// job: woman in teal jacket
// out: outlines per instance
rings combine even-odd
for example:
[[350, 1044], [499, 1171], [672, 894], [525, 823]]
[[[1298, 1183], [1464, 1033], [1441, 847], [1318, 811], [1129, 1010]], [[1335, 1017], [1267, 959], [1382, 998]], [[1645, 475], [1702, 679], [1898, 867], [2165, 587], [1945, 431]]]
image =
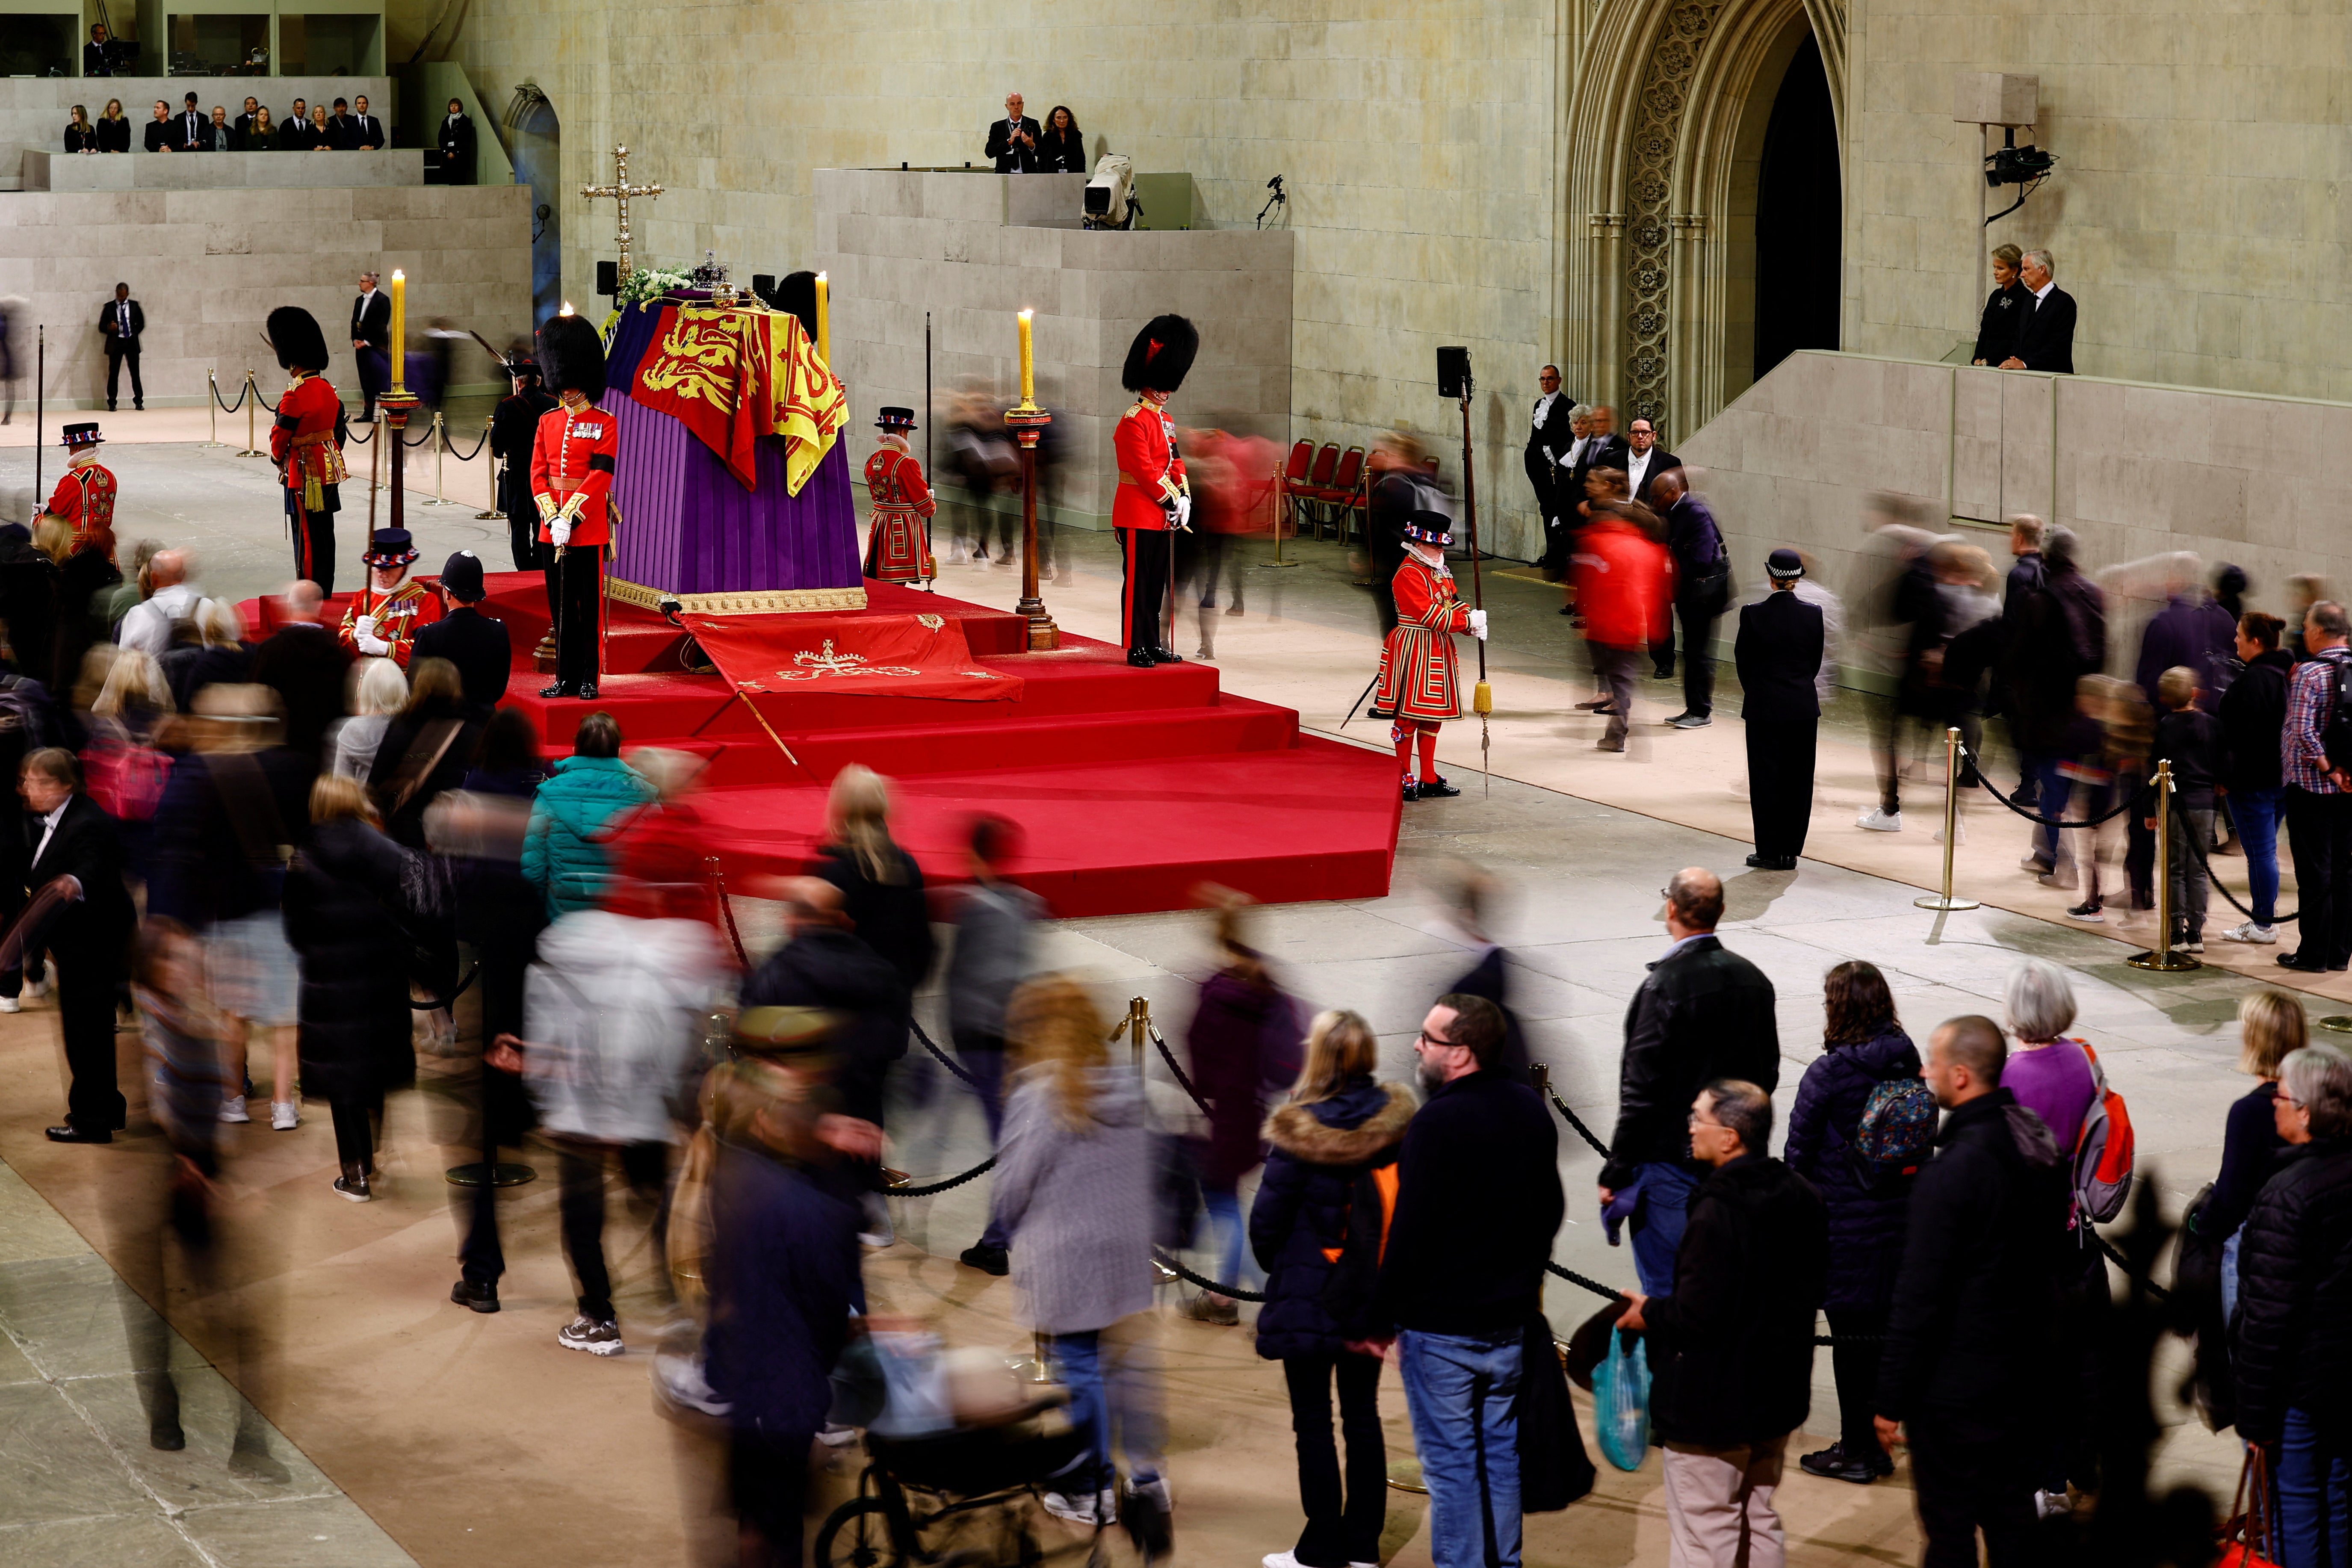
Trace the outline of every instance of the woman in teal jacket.
[[656, 798], [656, 787], [619, 758], [621, 734], [616, 720], [601, 710], [583, 718], [575, 735], [574, 754], [556, 763], [554, 772], [538, 787], [521, 858], [524, 877], [545, 896], [550, 919], [597, 907], [604, 897], [611, 862], [607, 840], [622, 820]]

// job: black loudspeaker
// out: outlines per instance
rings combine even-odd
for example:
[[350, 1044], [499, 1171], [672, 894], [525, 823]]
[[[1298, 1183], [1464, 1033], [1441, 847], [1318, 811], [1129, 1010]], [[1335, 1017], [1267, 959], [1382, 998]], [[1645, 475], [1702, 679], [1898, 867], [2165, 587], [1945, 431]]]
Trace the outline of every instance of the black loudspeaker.
[[618, 290], [617, 263], [610, 260], [597, 262], [596, 293], [609, 297], [616, 295]]
[[1450, 399], [1458, 399], [1469, 395], [1472, 380], [1469, 350], [1463, 346], [1441, 346], [1436, 350], [1438, 384], [1441, 395]]

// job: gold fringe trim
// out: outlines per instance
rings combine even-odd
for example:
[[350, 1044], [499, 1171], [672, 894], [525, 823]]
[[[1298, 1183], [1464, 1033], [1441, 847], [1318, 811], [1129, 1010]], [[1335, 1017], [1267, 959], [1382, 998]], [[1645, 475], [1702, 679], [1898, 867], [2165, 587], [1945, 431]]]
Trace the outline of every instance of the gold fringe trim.
[[606, 595], [614, 600], [657, 612], [664, 599], [676, 597], [684, 614], [720, 615], [852, 611], [866, 608], [866, 594], [863, 587], [674, 595], [609, 575], [604, 578]]

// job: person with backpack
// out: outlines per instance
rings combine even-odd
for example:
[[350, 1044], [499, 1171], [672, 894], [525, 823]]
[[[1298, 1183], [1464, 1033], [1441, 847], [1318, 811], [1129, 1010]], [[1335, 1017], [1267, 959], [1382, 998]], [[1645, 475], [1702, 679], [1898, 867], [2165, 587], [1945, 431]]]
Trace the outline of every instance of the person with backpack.
[[2352, 705], [2344, 700], [2351, 621], [2342, 605], [2322, 599], [2311, 605], [2302, 625], [2306, 656], [2291, 676], [2282, 747], [2282, 771], [2286, 787], [2286, 816], [2300, 905], [2301, 939], [2295, 952], [2277, 955], [2278, 965], [2301, 972], [2344, 971], [2352, 961]]
[[1893, 1465], [1876, 1444], [1873, 1419], [1881, 1340], [1903, 1247], [1913, 1177], [1931, 1149], [1937, 1124], [1936, 1101], [1922, 1079], [1919, 1052], [1901, 1026], [1890, 988], [1876, 965], [1851, 960], [1829, 970], [1824, 981], [1824, 1050], [1803, 1073], [1789, 1119], [1782, 1160], [1818, 1189], [1826, 1204], [1829, 1246], [1825, 1305], [1841, 1415], [1840, 1438], [1827, 1448], [1801, 1456], [1800, 1467], [1809, 1474], [1861, 1485], [1892, 1473]]
[[[1258, 1355], [1282, 1363], [1293, 1417], [1304, 1528], [1293, 1549], [1265, 1555], [1264, 1568], [1344, 1568], [1377, 1562], [1385, 1513], [1385, 1447], [1376, 1399], [1381, 1363], [1371, 1343], [1393, 1331], [1373, 1315], [1370, 1289], [1396, 1194], [1397, 1154], [1416, 1104], [1405, 1084], [1376, 1082], [1377, 1040], [1369, 1024], [1353, 1011], [1328, 1010], [1315, 1017], [1307, 1036], [1305, 1066], [1287, 1098], [1265, 1121], [1268, 1157], [1249, 1217], [1251, 1247], [1266, 1277], [1265, 1301], [1255, 1322]], [[1346, 1453], [1345, 1485], [1330, 1418], [1335, 1383]]]

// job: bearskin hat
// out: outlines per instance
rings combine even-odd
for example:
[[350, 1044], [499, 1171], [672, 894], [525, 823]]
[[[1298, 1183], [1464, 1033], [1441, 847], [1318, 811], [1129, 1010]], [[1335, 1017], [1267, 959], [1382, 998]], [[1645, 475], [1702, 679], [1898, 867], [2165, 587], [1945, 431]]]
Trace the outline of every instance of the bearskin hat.
[[599, 401], [606, 390], [604, 353], [600, 334], [581, 316], [560, 314], [548, 320], [540, 329], [540, 359], [547, 389], [553, 394], [576, 390], [592, 402]]
[[813, 344], [816, 342], [817, 329], [815, 271], [803, 269], [788, 274], [779, 280], [769, 301], [773, 310], [796, 316], [802, 322], [808, 341]]
[[1130, 346], [1122, 372], [1122, 384], [1130, 391], [1151, 390], [1166, 393], [1177, 391], [1192, 365], [1198, 348], [1198, 331], [1185, 317], [1170, 314], [1156, 317], [1142, 329]]
[[288, 306], [272, 309], [267, 319], [265, 334], [283, 369], [324, 374], [330, 359], [321, 329], [310, 312], [299, 307]]

